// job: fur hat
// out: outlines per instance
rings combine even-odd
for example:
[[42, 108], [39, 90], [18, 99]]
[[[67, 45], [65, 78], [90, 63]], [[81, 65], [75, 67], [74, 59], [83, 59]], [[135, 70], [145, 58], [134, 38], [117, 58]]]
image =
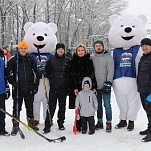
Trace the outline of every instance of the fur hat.
[[22, 41], [18, 43], [18, 49], [19, 49], [24, 46], [25, 47], [28, 49], [28, 43], [24, 41]]
[[57, 43], [56, 48], [56, 52], [57, 50], [57, 49], [62, 48], [65, 50], [65, 45], [62, 43]]
[[98, 43], [101, 44], [104, 49], [104, 46], [103, 41], [99, 40], [96, 40], [93, 44], [93, 48], [96, 46], [94, 45]]
[[141, 40], [141, 47], [143, 45], [147, 45], [151, 46], [151, 39], [147, 38], [145, 38]]

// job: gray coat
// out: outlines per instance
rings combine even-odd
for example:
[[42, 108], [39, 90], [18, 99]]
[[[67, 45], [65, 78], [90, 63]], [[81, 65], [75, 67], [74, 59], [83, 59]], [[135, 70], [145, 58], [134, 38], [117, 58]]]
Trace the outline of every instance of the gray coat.
[[113, 81], [114, 71], [114, 64], [113, 57], [112, 57], [110, 52], [105, 51], [104, 53], [100, 54], [96, 54], [91, 56], [91, 58], [93, 62], [95, 73], [95, 75], [97, 83], [98, 89], [102, 89], [103, 87], [103, 85], [105, 81], [109, 81], [111, 82]]
[[[92, 83], [92, 82], [90, 78], [89, 77], [85, 77], [82, 82], [82, 89], [78, 94], [76, 98], [76, 102], [75, 105], [78, 109], [79, 107], [79, 115], [84, 117], [88, 117], [96, 115], [95, 114], [96, 109], [97, 111], [98, 105], [98, 104], [96, 96], [92, 90], [91, 91]], [[90, 89], [88, 90], [84, 90], [83, 87], [84, 81], [85, 81], [88, 80], [90, 84]]]

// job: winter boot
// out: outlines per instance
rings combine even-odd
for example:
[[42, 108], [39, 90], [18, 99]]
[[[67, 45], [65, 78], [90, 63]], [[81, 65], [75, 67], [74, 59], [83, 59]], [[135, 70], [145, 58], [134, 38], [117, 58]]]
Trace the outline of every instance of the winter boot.
[[1, 131], [0, 130], [0, 135], [6, 136], [10, 136], [10, 133], [8, 132], [4, 129]]
[[99, 120], [95, 126], [95, 130], [103, 129], [103, 123], [104, 122], [100, 123]]
[[27, 117], [28, 126], [32, 128], [33, 130], [38, 131], [39, 129], [39, 128], [35, 126], [35, 123], [33, 118], [29, 118]]
[[34, 120], [35, 127], [36, 126], [40, 123], [39, 122], [38, 120]]
[[12, 118], [13, 127], [11, 133], [12, 137], [13, 136], [17, 135], [18, 129], [17, 130], [18, 123], [19, 122], [17, 122], [13, 119]]
[[148, 132], [146, 136], [141, 140], [144, 142], [150, 142], [151, 140], [151, 133]]
[[134, 128], [134, 121], [130, 121], [129, 119], [129, 123], [127, 129], [128, 131], [132, 131]]
[[114, 127], [117, 129], [119, 129], [127, 126], [127, 124], [126, 120], [120, 120], [120, 122]]
[[86, 130], [82, 130], [82, 134], [86, 134], [87, 131]]
[[93, 135], [95, 132], [95, 130], [90, 130], [89, 133], [89, 135]]
[[147, 135], [148, 131], [148, 129], [147, 129], [143, 131], [140, 131], [139, 134], [141, 135]]
[[50, 128], [44, 128], [43, 130], [43, 134], [46, 134], [50, 132]]
[[106, 126], [106, 132], [111, 132], [112, 131], [112, 127], [111, 123], [108, 123], [107, 121]]

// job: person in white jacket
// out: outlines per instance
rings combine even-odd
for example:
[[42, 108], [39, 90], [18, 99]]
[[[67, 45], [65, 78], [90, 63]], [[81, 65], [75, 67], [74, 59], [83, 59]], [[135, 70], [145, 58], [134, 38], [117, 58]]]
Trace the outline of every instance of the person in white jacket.
[[87, 130], [87, 121], [89, 125], [89, 134], [91, 135], [95, 133], [95, 123], [94, 119], [95, 111], [97, 111], [98, 105], [97, 98], [93, 91], [91, 90], [92, 84], [92, 82], [90, 78], [88, 77], [84, 77], [83, 81], [82, 82], [82, 89], [78, 94], [76, 98], [76, 103], [75, 101], [76, 110], [78, 107], [80, 118], [81, 118], [82, 134], [86, 134]]

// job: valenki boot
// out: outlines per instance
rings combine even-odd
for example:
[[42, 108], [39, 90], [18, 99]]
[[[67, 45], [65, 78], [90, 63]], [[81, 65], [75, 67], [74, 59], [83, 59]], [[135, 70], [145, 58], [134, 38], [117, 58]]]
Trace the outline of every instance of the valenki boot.
[[13, 127], [11, 133], [12, 137], [13, 136], [17, 135], [18, 129], [17, 128], [18, 122], [17, 122], [13, 119], [12, 118]]

